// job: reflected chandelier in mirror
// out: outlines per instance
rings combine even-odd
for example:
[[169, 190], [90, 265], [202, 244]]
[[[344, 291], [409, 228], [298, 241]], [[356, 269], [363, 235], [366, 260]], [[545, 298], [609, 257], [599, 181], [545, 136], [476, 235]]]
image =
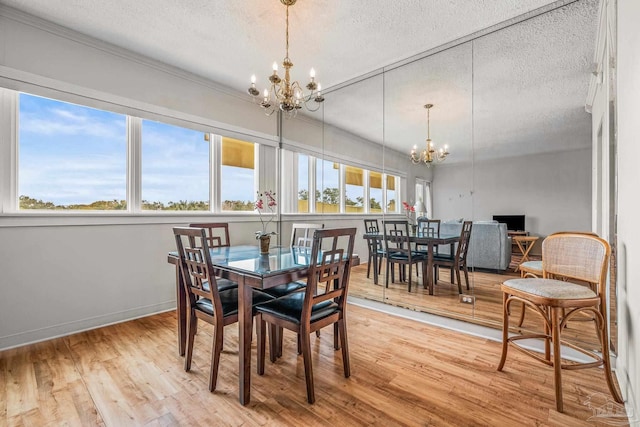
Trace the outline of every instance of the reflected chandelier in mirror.
[[435, 105], [431, 104], [427, 104], [423, 107], [427, 110], [427, 132], [426, 147], [419, 155], [417, 152], [417, 145], [414, 145], [411, 151], [410, 158], [413, 164], [423, 163], [429, 167], [434, 162], [438, 163], [444, 161], [448, 154], [448, 146], [446, 145], [438, 150], [435, 149], [430, 136], [430, 114], [429, 116], [430, 109]]

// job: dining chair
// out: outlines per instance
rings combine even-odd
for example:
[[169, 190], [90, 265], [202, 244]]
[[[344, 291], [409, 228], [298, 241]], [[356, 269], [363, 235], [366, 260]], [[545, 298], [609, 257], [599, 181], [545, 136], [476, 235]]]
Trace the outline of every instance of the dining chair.
[[[501, 286], [503, 294], [503, 330], [501, 358], [497, 370], [502, 371], [505, 364], [509, 345], [554, 369], [554, 384], [556, 408], [558, 412], [563, 412], [562, 386], [562, 369], [572, 370], [603, 366], [603, 371], [610, 392], [616, 402], [623, 403], [612, 377], [607, 326], [607, 306], [606, 279], [611, 249], [606, 241], [596, 236], [578, 233], [562, 233], [548, 236], [542, 243], [542, 262], [543, 274], [542, 278], [523, 278], [507, 280]], [[601, 347], [600, 353], [580, 347], [574, 343], [562, 340], [562, 333], [568, 321], [580, 313], [586, 313], [592, 316]], [[521, 302], [541, 316], [544, 326], [543, 333], [535, 332], [518, 333], [509, 337], [509, 307], [512, 302]], [[574, 349], [589, 358], [589, 362], [572, 362], [562, 359], [561, 345]], [[516, 341], [533, 339], [544, 339], [544, 356], [522, 347]], [[591, 286], [573, 283], [575, 281], [591, 284]]]
[[292, 227], [290, 245], [291, 248], [296, 247], [311, 248], [313, 241], [313, 234], [315, 230], [324, 228], [324, 224], [310, 223], [293, 223]]
[[[173, 230], [180, 262], [180, 269], [187, 297], [187, 337], [184, 366], [185, 371], [190, 371], [198, 319], [202, 320], [214, 326], [214, 330], [209, 381], [209, 390], [214, 391], [216, 387], [220, 356], [223, 346], [223, 336], [224, 326], [238, 322], [238, 288], [233, 288], [221, 291], [218, 286], [211, 259], [207, 237], [204, 228], [176, 227]], [[253, 297], [253, 306], [263, 303], [274, 298], [254, 290]]]
[[[200, 228], [204, 229], [209, 248], [230, 247], [230, 241], [228, 223], [193, 223], [188, 226], [194, 228]], [[238, 286], [237, 282], [225, 278], [217, 277], [217, 282], [219, 291], [222, 291], [233, 288]]]
[[346, 304], [356, 228], [315, 230], [311, 252], [311, 260], [318, 260], [310, 264], [305, 292], [298, 292], [268, 302], [256, 307], [257, 311], [258, 360], [257, 365], [258, 374], [263, 376], [265, 368], [265, 332], [267, 323], [290, 330], [298, 334], [303, 356], [308, 402], [313, 404], [315, 400], [310, 334], [330, 325], [337, 325], [339, 341], [334, 338], [334, 349], [342, 348], [342, 360], [345, 379], [350, 376], [350, 369], [346, 322]]
[[[378, 285], [378, 276], [381, 270], [381, 264], [380, 259], [385, 257], [386, 254], [381, 240], [376, 238], [367, 239], [368, 251], [367, 274], [366, 278], [370, 278], [371, 269], [373, 265], [378, 265], [377, 271], [374, 269], [374, 283]], [[376, 234], [380, 234], [378, 219], [364, 219], [364, 223], [365, 233]]]
[[[290, 242], [291, 248], [310, 248], [313, 240], [313, 234], [315, 230], [321, 229], [325, 226], [323, 224], [309, 223], [294, 223], [292, 226], [292, 230]], [[302, 290], [305, 286], [304, 281], [296, 281], [261, 290], [261, 291], [277, 298]]]
[[394, 266], [398, 264], [400, 272], [400, 280], [405, 280], [404, 271], [405, 266], [409, 266], [408, 285], [408, 291], [411, 292], [412, 278], [412, 269], [414, 264], [423, 263], [423, 270], [427, 257], [423, 254], [416, 252], [410, 240], [409, 227], [408, 221], [404, 220], [383, 220], [384, 240], [386, 255], [386, 280], [385, 287], [389, 286], [389, 275], [394, 283]]
[[445, 255], [438, 255], [433, 258], [434, 275], [436, 282], [438, 279], [438, 272], [440, 267], [444, 267], [450, 269], [450, 279], [452, 284], [454, 284], [454, 273], [457, 280], [459, 294], [462, 294], [462, 285], [460, 271], [464, 272], [465, 281], [467, 290], [471, 289], [470, 288], [467, 263], [467, 256], [471, 234], [472, 226], [472, 221], [464, 221], [462, 227], [460, 237], [456, 249], [455, 254]]
[[[441, 220], [435, 219], [430, 219], [426, 217], [417, 217], [417, 231], [419, 235], [426, 236], [439, 236], [440, 232], [440, 228]], [[417, 245], [416, 251], [423, 254], [428, 255], [428, 247]], [[437, 244], [434, 249], [434, 254], [439, 254], [438, 247]]]
[[417, 217], [417, 229], [419, 234], [427, 236], [438, 236], [440, 233], [440, 228], [441, 220], [437, 219], [430, 219], [426, 217]]
[[[290, 248], [295, 248], [310, 249], [313, 242], [313, 231], [324, 228], [324, 224], [310, 223], [293, 223], [290, 242]], [[268, 295], [278, 298], [303, 290], [307, 284], [303, 281], [294, 281], [288, 283], [261, 290]], [[282, 353], [282, 340], [283, 342], [282, 328], [270, 329], [270, 342], [275, 342], [275, 346], [270, 347], [270, 361], [274, 362], [276, 358], [281, 357]], [[318, 337], [321, 331], [317, 331]]]

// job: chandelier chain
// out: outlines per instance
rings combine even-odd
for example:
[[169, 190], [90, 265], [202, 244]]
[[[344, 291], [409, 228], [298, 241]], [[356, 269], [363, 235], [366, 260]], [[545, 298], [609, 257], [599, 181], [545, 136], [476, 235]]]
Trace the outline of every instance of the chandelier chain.
[[289, 5], [287, 5], [286, 8], [286, 58], [289, 58]]

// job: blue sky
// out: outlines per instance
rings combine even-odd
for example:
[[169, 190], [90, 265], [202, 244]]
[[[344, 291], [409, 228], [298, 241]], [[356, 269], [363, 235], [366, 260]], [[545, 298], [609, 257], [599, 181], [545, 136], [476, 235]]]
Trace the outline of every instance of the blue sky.
[[[89, 203], [100, 200], [126, 200], [126, 116], [118, 114], [25, 94], [20, 95], [19, 149], [19, 194], [59, 204]], [[202, 132], [156, 122], [144, 120], [142, 128], [142, 200], [164, 202], [184, 200], [197, 201], [209, 199], [209, 143], [205, 141]], [[223, 166], [222, 200], [253, 200], [255, 196], [253, 170], [227, 166]]]
[[20, 98], [19, 139], [19, 194], [59, 204], [78, 203], [88, 203], [98, 200], [122, 200], [126, 198], [126, 118], [122, 115], [87, 108], [22, 94]]

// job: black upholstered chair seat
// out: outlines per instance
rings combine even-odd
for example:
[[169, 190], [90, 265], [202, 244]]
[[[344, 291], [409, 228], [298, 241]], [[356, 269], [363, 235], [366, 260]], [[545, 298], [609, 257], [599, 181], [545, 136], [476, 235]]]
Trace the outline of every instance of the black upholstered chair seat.
[[303, 282], [289, 282], [289, 283], [265, 289], [261, 289], [260, 291], [268, 295], [278, 298], [283, 297], [291, 293], [304, 289], [307, 285]]
[[[219, 293], [222, 307], [223, 316], [225, 317], [237, 314], [238, 310], [238, 288], [232, 288]], [[201, 298], [196, 301], [196, 309], [206, 313], [210, 315], [214, 315], [212, 303], [208, 298]], [[253, 301], [254, 313], [256, 305], [264, 303], [273, 299], [274, 298], [261, 292], [254, 290], [253, 293]]]
[[[408, 260], [408, 256], [407, 254], [399, 253], [393, 253], [389, 255], [389, 258], [393, 259], [397, 259]], [[426, 259], [425, 255], [418, 252], [412, 252], [411, 256], [412, 260], [416, 261], [417, 260], [422, 260]]]
[[449, 255], [435, 255], [435, 253], [433, 257], [434, 261], [447, 261], [451, 262], [455, 260], [455, 256]]
[[[238, 286], [237, 282], [232, 281], [228, 279], [222, 278], [216, 278], [216, 280], [219, 292], [225, 291], [229, 289], [237, 288]], [[204, 290], [209, 291], [209, 283], [205, 281], [203, 281], [202, 285]]]
[[[261, 304], [256, 308], [258, 312], [263, 312], [278, 316], [296, 324], [300, 324], [304, 302], [305, 292], [296, 292], [296, 293]], [[339, 306], [334, 301], [326, 300], [313, 306], [312, 310], [311, 319], [312, 323], [316, 321], [332, 314], [339, 310]]]

